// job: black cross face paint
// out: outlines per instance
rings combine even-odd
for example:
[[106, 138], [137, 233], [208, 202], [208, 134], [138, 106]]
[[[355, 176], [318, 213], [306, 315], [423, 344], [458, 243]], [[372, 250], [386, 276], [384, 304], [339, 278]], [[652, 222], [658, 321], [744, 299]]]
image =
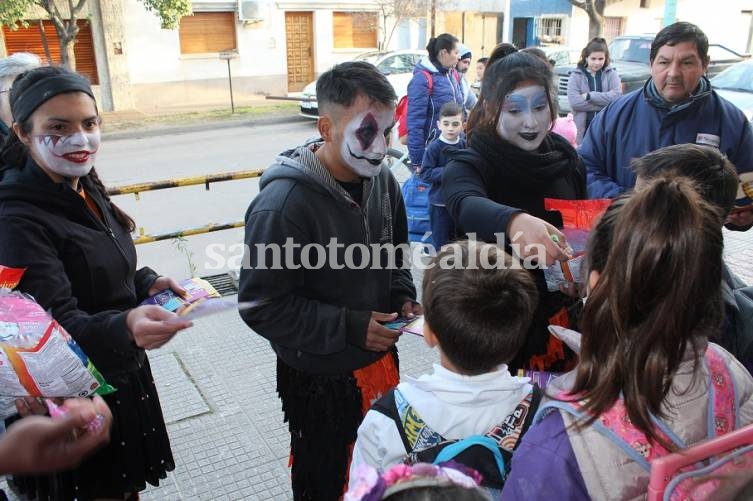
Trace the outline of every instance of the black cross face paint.
[[342, 159], [361, 177], [375, 177], [381, 169], [381, 165], [387, 150], [387, 136], [393, 125], [394, 120], [393, 113], [388, 109], [377, 110], [370, 108], [356, 116], [346, 125], [341, 150]]

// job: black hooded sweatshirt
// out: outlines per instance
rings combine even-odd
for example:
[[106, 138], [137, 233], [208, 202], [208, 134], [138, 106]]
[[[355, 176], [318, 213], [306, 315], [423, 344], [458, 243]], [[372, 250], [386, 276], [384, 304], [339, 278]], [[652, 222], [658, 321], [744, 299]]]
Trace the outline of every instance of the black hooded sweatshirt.
[[[377, 253], [382, 269], [375, 269], [370, 256], [368, 263], [361, 262], [361, 250], [354, 250], [356, 245], [364, 246], [392, 244], [408, 246], [407, 220], [399, 185], [386, 165], [374, 179], [364, 179], [362, 203], [358, 204], [316, 158], [313, 151], [319, 144], [308, 144], [282, 154], [261, 178], [259, 194], [252, 201], [246, 214], [245, 253], [240, 276], [239, 301], [264, 300], [264, 306], [241, 311], [244, 321], [259, 334], [268, 339], [280, 359], [295, 370], [316, 374], [342, 374], [367, 366], [384, 355], [365, 349], [366, 333], [372, 310], [386, 313], [399, 312], [405, 302], [417, 298], [409, 267], [402, 270], [403, 256], [398, 253], [395, 262], [397, 269], [389, 269], [385, 251]], [[326, 247], [334, 238], [337, 245], [337, 262], [332, 262], [329, 249], [324, 265], [314, 270], [320, 251], [310, 249], [310, 267], [301, 266], [301, 249], [311, 243]], [[284, 245], [288, 239], [297, 246], [292, 251], [291, 267], [286, 264], [285, 251], [281, 252], [279, 269], [271, 269], [274, 264], [271, 250], [267, 251], [263, 270], [258, 245]], [[351, 251], [354, 263], [362, 269], [348, 268], [345, 259]]]
[[116, 220], [109, 203], [101, 196], [87, 175], [78, 180], [102, 213], [103, 220], [99, 220], [89, 209], [84, 199], [66, 183], [54, 183], [30, 158], [22, 168], [10, 168], [0, 171], [0, 265], [26, 269], [17, 290], [30, 294], [70, 333], [107, 380], [137, 370], [144, 362], [144, 351], [131, 340], [126, 325], [126, 313], [145, 298], [148, 290], [159, 275], [149, 268], [136, 269], [136, 253], [130, 233]]

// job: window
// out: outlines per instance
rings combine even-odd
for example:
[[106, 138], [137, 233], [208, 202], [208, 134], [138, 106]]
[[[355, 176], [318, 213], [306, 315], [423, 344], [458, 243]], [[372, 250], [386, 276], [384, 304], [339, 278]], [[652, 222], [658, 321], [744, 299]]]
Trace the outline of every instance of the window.
[[376, 12], [333, 12], [334, 49], [361, 48], [377, 48], [378, 21], [378, 16]]
[[235, 32], [235, 12], [196, 12], [191, 16], [185, 16], [181, 18], [179, 27], [180, 49], [182, 54], [217, 53], [223, 51], [237, 48]]
[[[38, 20], [27, 20], [29, 28], [21, 28], [16, 31], [12, 31], [6, 26], [2, 27], [6, 50], [9, 55], [18, 52], [30, 52], [36, 54], [43, 62], [47, 62]], [[75, 47], [76, 70], [87, 77], [93, 85], [97, 85], [99, 81], [90, 24], [85, 20], [78, 20], [77, 23], [80, 31], [77, 36]], [[60, 63], [60, 45], [55, 28], [51, 21], [44, 20], [43, 25], [51, 57], [55, 63]]]
[[624, 18], [620, 17], [604, 17], [604, 37], [608, 42], [619, 36], [623, 35]]
[[399, 74], [412, 73], [416, 63], [412, 54], [401, 54], [399, 55], [391, 56], [385, 59], [378, 64], [377, 67], [384, 75], [392, 74]]
[[562, 39], [563, 18], [545, 17], [539, 19], [537, 30], [537, 38], [539, 38], [540, 42], [560, 42]]

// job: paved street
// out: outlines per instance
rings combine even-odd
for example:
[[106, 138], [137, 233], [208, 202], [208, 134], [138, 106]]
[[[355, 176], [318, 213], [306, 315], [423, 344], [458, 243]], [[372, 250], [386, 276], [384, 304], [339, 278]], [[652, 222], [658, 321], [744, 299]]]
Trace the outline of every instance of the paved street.
[[[166, 347], [149, 353], [172, 443], [177, 467], [158, 488], [149, 488], [142, 496], [142, 500], [291, 500], [287, 465], [288, 435], [275, 391], [275, 358], [267, 341], [250, 331], [234, 311], [196, 321], [193, 328], [181, 333]], [[725, 232], [728, 262], [748, 283], [753, 283], [753, 231], [745, 233]], [[398, 344], [403, 374], [418, 375], [428, 370], [437, 357], [436, 351], [429, 351], [420, 338], [405, 334]], [[167, 243], [158, 251], [150, 244], [139, 247], [140, 259], [161, 271], [171, 266], [184, 269], [184, 259]], [[208, 211], [215, 205], [228, 205], [228, 193], [214, 188], [202, 200]], [[118, 170], [110, 175], [119, 182], [135, 182], [143, 172], [125, 174]], [[165, 167], [163, 172], [150, 172], [150, 179], [163, 179], [175, 174], [174, 167]], [[242, 215], [250, 191], [245, 189], [243, 204], [234, 209]], [[220, 238], [238, 239], [243, 233], [235, 230]], [[296, 129], [298, 135], [308, 134], [309, 130], [302, 125]], [[192, 137], [162, 139], [187, 143]], [[255, 157], [255, 164], [267, 164], [269, 160]], [[153, 147], [160, 139], [147, 140], [147, 148]], [[205, 139], [228, 133], [204, 133]], [[184, 161], [190, 165], [193, 153], [187, 152]], [[116, 145], [113, 150], [125, 152], [125, 144]], [[129, 157], [121, 161], [136, 170]], [[148, 211], [131, 204], [127, 210]], [[234, 204], [241, 204], [241, 198], [234, 192]], [[417, 270], [413, 278], [419, 283], [421, 272]], [[153, 214], [149, 223], [160, 223]], [[238, 164], [226, 170], [246, 168]], [[188, 214], [186, 220], [196, 219], [194, 214]], [[144, 261], [144, 252], [151, 258]]]

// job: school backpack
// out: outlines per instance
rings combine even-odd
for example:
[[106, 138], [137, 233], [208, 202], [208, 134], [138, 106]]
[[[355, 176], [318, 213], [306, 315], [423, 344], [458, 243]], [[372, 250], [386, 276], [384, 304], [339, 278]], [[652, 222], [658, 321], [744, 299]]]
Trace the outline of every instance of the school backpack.
[[[698, 501], [716, 499], [716, 491], [725, 479], [739, 480], [741, 475], [753, 466], [753, 433], [746, 427], [745, 432], [730, 434], [740, 423], [734, 380], [724, 360], [715, 347], [710, 343], [705, 353], [705, 364], [708, 370], [708, 440], [687, 448], [683, 441], [661, 420], [652, 416], [658, 434], [663, 440], [676, 446], [680, 451], [672, 453], [659, 443], [650, 440], [629, 421], [623, 399], [619, 399], [611, 409], [603, 414], [592, 424], [593, 428], [618, 446], [634, 461], [650, 474], [648, 494], [649, 501], [663, 500], [672, 501]], [[548, 402], [540, 407], [534, 420], [537, 424], [551, 409], [560, 409], [580, 419], [587, 417], [579, 401], [571, 401], [572, 397], [562, 393], [555, 400]]]
[[522, 436], [530, 426], [543, 394], [542, 390], [534, 384], [532, 388], [511, 414], [507, 416], [483, 435], [473, 435], [461, 439], [447, 440], [427, 425], [399, 390], [395, 388], [386, 394], [371, 407], [375, 410], [393, 419], [407, 452], [403, 463], [412, 464], [423, 462], [438, 464], [451, 460], [474, 469], [483, 476], [481, 485], [498, 496], [510, 471], [510, 462], [513, 452], [517, 447]]
[[413, 172], [409, 178], [404, 183], [401, 189], [404, 201], [408, 226], [409, 240], [412, 242], [422, 242], [428, 245], [432, 243], [431, 237], [424, 239], [424, 235], [430, 231], [429, 194], [430, 184], [420, 180], [417, 173]]

